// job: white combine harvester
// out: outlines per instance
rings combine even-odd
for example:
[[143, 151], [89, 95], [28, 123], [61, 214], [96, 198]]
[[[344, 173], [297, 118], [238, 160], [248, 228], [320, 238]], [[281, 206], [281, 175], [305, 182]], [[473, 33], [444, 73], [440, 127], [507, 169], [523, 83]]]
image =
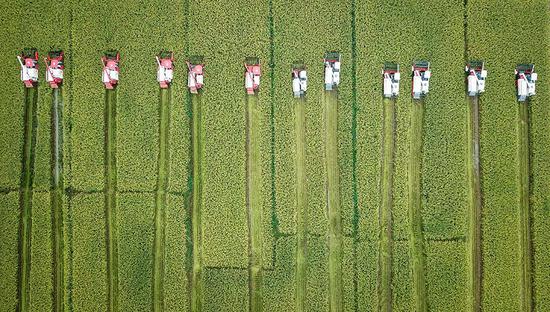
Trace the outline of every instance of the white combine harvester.
[[468, 96], [473, 97], [478, 96], [485, 91], [485, 81], [488, 74], [484, 67], [484, 61], [470, 61], [465, 68], [467, 75], [467, 88]]
[[324, 58], [325, 74], [325, 90], [330, 91], [338, 87], [340, 80], [341, 55], [339, 52], [333, 51], [326, 53]]
[[118, 51], [111, 50], [104, 53], [104, 55], [101, 59], [103, 66], [102, 77], [102, 81], [104, 84], [106, 89], [111, 90], [115, 88], [118, 84], [119, 80], [119, 73], [120, 69], [119, 67], [120, 59], [120, 55]]
[[53, 50], [48, 53], [48, 56], [44, 59], [46, 66], [46, 80], [50, 85], [51, 88], [56, 89], [62, 84], [64, 76], [64, 52], [60, 50]]
[[527, 100], [527, 98], [532, 96], [536, 94], [535, 83], [538, 79], [538, 75], [534, 70], [534, 64], [521, 64], [516, 67], [515, 71], [517, 92], [518, 101], [523, 102]]
[[157, 80], [161, 89], [168, 89], [173, 79], [173, 67], [174, 59], [173, 52], [166, 51], [162, 51], [155, 57], [158, 66], [157, 71]]
[[292, 71], [292, 86], [293, 94], [295, 98], [299, 98], [304, 97], [307, 90], [307, 76], [306, 67], [300, 62], [296, 62], [298, 63], [293, 64]]
[[396, 98], [399, 94], [399, 86], [400, 76], [399, 65], [394, 63], [385, 63], [382, 71], [383, 79], [383, 96], [386, 98]]
[[246, 57], [244, 66], [246, 70], [244, 76], [245, 74], [245, 87], [247, 94], [252, 95], [259, 89], [261, 73], [261, 69], [260, 65], [259, 58], [255, 57]]
[[21, 55], [17, 56], [19, 63], [21, 67], [20, 74], [20, 79], [24, 84], [26, 88], [31, 88], [35, 87], [38, 81], [38, 60], [39, 58], [37, 50], [33, 48], [29, 49], [26, 49], [22, 51]]
[[198, 94], [199, 90], [204, 86], [204, 74], [203, 70], [205, 65], [202, 57], [193, 57], [187, 62], [188, 70], [188, 85], [189, 91], [193, 94]]
[[424, 96], [429, 92], [429, 81], [431, 77], [430, 63], [426, 61], [415, 61], [412, 66], [413, 77], [412, 90], [412, 95], [413, 99], [420, 99]]

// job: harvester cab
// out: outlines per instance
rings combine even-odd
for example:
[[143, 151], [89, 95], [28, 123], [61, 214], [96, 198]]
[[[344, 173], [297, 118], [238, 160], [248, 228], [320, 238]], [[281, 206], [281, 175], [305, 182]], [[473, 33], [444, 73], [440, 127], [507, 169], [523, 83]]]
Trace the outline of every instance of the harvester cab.
[[413, 99], [419, 99], [424, 96], [429, 92], [429, 81], [431, 77], [430, 62], [426, 61], [417, 61], [413, 62], [412, 69], [413, 74], [412, 93]]
[[17, 57], [21, 67], [20, 73], [20, 77], [26, 88], [33, 88], [38, 81], [38, 62], [39, 58], [37, 50], [33, 48], [28, 49], [24, 49]]
[[534, 64], [521, 64], [516, 67], [515, 71], [517, 92], [518, 101], [523, 102], [528, 98], [536, 94], [535, 83], [538, 79], [538, 75], [534, 70]]
[[478, 96], [485, 91], [485, 81], [487, 77], [487, 70], [485, 70], [483, 61], [470, 61], [465, 68], [465, 71], [467, 75], [467, 88], [468, 96], [475, 97], [473, 96]]
[[56, 89], [62, 84], [64, 76], [64, 52], [60, 50], [54, 50], [49, 52], [47, 57], [44, 59], [46, 64], [46, 80], [50, 85], [51, 88]]
[[323, 60], [325, 68], [325, 90], [330, 91], [338, 87], [340, 80], [341, 55], [339, 52], [333, 51], [326, 53]]
[[204, 83], [204, 74], [203, 70], [205, 65], [202, 57], [194, 57], [187, 61], [188, 71], [188, 86], [190, 93], [197, 94], [199, 90], [203, 87]]
[[399, 86], [400, 76], [399, 65], [394, 63], [385, 63], [382, 71], [383, 77], [383, 96], [386, 98], [393, 98], [399, 96]]
[[307, 77], [306, 66], [302, 62], [298, 62], [293, 64], [292, 69], [292, 88], [294, 97], [297, 98], [304, 97], [307, 90]]
[[159, 83], [161, 89], [167, 89], [170, 85], [172, 81], [173, 77], [173, 63], [174, 61], [173, 52], [167, 51], [162, 51], [155, 57], [157, 62], [158, 67], [157, 72], [157, 80]]
[[113, 89], [117, 86], [119, 79], [119, 66], [120, 56], [119, 52], [115, 51], [107, 51], [101, 59], [103, 64], [102, 81], [104, 84], [106, 89]]
[[260, 84], [261, 70], [260, 65], [259, 58], [255, 57], [246, 57], [244, 66], [246, 70], [245, 73], [245, 86], [247, 94], [251, 95], [255, 94], [255, 91], [258, 90]]

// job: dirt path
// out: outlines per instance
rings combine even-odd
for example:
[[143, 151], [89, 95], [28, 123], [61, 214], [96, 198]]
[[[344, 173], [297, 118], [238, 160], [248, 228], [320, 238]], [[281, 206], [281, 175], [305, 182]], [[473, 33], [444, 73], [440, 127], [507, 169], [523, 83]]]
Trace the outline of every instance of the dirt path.
[[169, 157], [169, 138], [170, 116], [170, 111], [171, 89], [160, 89], [159, 120], [159, 149], [158, 160], [157, 183], [155, 202], [155, 226], [154, 249], [153, 272], [153, 311], [164, 311], [164, 285], [165, 263], [165, 235], [166, 213], [166, 196], [168, 185]]
[[53, 257], [53, 285], [54, 311], [64, 311], [64, 294], [65, 290], [64, 279], [64, 238], [63, 229], [64, 225], [63, 218], [63, 194], [64, 190], [63, 175], [63, 101], [60, 89], [53, 89], [52, 94], [51, 129], [51, 144], [52, 158], [51, 162], [52, 178], [51, 203], [52, 215], [52, 235]]
[[199, 95], [191, 95], [192, 109], [192, 157], [193, 169], [192, 173], [193, 179], [192, 202], [192, 218], [193, 262], [191, 298], [192, 311], [201, 311], [203, 302], [202, 266], [202, 242], [201, 219], [202, 195], [202, 161], [201, 126], [201, 104]]
[[428, 312], [425, 273], [425, 262], [424, 241], [422, 229], [421, 182], [422, 142], [422, 137], [424, 110], [424, 101], [412, 102], [411, 111], [411, 121], [409, 131], [410, 146], [409, 171], [409, 211], [410, 227], [409, 231], [414, 290], [415, 294], [416, 311], [421, 312]]
[[106, 90], [105, 101], [105, 188], [104, 192], [105, 200], [106, 228], [107, 262], [108, 302], [108, 311], [113, 312], [118, 311], [118, 251], [117, 230], [116, 207], [117, 176], [116, 173], [116, 102], [117, 98], [116, 90]]
[[262, 233], [261, 176], [261, 165], [259, 139], [260, 132], [259, 120], [258, 97], [246, 95], [246, 100], [247, 124], [246, 128], [247, 134], [246, 172], [247, 176], [247, 191], [246, 199], [248, 214], [249, 238], [249, 281], [250, 311], [262, 311], [262, 245]]
[[482, 220], [482, 200], [481, 187], [480, 164], [480, 151], [479, 146], [480, 142], [479, 131], [479, 97], [469, 98], [468, 139], [468, 174], [470, 190], [470, 206], [469, 231], [470, 265], [471, 269], [470, 274], [470, 289], [471, 311], [476, 312], [481, 311], [482, 275], [482, 246], [481, 242], [482, 238], [481, 226]]
[[325, 145], [326, 153], [325, 157], [326, 185], [326, 202], [327, 206], [329, 227], [328, 232], [329, 262], [328, 266], [329, 272], [329, 304], [331, 312], [342, 311], [343, 307], [342, 298], [342, 233], [339, 185], [338, 141], [337, 123], [338, 115], [338, 95], [336, 91], [324, 92], [325, 116]]
[[307, 201], [306, 194], [307, 190], [306, 167], [305, 159], [306, 155], [305, 148], [306, 144], [305, 137], [305, 106], [306, 102], [303, 98], [295, 101], [295, 113], [296, 153], [296, 158], [295, 162], [296, 170], [296, 212], [297, 234], [296, 274], [296, 311], [299, 312], [305, 311], [307, 272]]
[[533, 288], [532, 263], [533, 259], [532, 252], [531, 222], [530, 201], [530, 154], [529, 131], [530, 126], [529, 115], [529, 108], [530, 102], [528, 101], [523, 103], [519, 103], [519, 123], [518, 127], [519, 143], [519, 156], [520, 204], [520, 226], [521, 242], [520, 240], [522, 274], [521, 278], [522, 284], [521, 290], [522, 302], [522, 311], [533, 311]]
[[382, 167], [381, 204], [379, 216], [380, 231], [379, 236], [379, 260], [378, 289], [379, 311], [392, 311], [392, 291], [391, 287], [392, 265], [392, 247], [393, 243], [392, 232], [392, 207], [393, 201], [392, 197], [394, 152], [395, 146], [395, 101], [387, 99], [383, 99], [384, 111], [383, 122], [384, 120]]
[[37, 114], [37, 102], [38, 92], [36, 88], [25, 89], [24, 138], [21, 185], [20, 190], [20, 198], [21, 216], [19, 238], [19, 251], [18, 306], [18, 311], [24, 312], [29, 310], [30, 297], [30, 278], [31, 256], [32, 204], [33, 184], [36, 138]]

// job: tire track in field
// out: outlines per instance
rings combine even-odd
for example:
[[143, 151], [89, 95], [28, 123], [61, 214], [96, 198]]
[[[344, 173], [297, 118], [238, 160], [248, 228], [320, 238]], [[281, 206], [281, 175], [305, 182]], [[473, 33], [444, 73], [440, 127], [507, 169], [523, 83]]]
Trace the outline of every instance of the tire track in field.
[[262, 265], [262, 230], [261, 181], [261, 164], [259, 144], [259, 119], [258, 99], [257, 95], [246, 95], [246, 144], [247, 148], [246, 153], [246, 173], [247, 179], [246, 204], [248, 212], [249, 244], [249, 297], [250, 295], [249, 307], [250, 311], [262, 311]]
[[104, 192], [105, 200], [106, 228], [107, 264], [108, 303], [108, 311], [113, 312], [118, 311], [118, 251], [116, 207], [117, 176], [116, 171], [116, 102], [117, 96], [116, 90], [106, 90], [105, 99], [105, 188]]
[[392, 312], [392, 249], [393, 245], [392, 226], [392, 212], [393, 198], [392, 198], [395, 145], [395, 125], [396, 121], [395, 114], [395, 100], [383, 99], [383, 124], [382, 147], [383, 145], [382, 160], [383, 164], [382, 169], [381, 202], [379, 217], [379, 224], [380, 230], [379, 234], [378, 287], [378, 310]]
[[328, 270], [329, 268], [329, 302], [330, 312], [342, 311], [343, 307], [342, 294], [342, 233], [339, 185], [338, 143], [337, 121], [338, 117], [338, 95], [337, 91], [328, 92], [324, 90], [323, 95], [323, 100], [325, 107], [325, 144], [326, 200], [328, 219], [328, 235], [329, 257]]
[[411, 108], [411, 119], [409, 131], [410, 150], [409, 169], [409, 212], [410, 226], [409, 231], [414, 289], [415, 295], [416, 311], [421, 312], [427, 312], [428, 308], [426, 286], [424, 241], [422, 227], [421, 184], [422, 137], [424, 110], [424, 100], [419, 101], [413, 101]]
[[482, 222], [482, 202], [481, 183], [480, 160], [479, 107], [479, 96], [468, 99], [469, 104], [468, 125], [468, 170], [470, 201], [469, 234], [468, 236], [470, 252], [470, 291], [471, 311], [476, 312], [481, 311], [482, 279], [482, 230], [481, 226]]
[[64, 248], [63, 195], [64, 189], [63, 172], [63, 105], [63, 100], [60, 88], [52, 90], [51, 127], [51, 148], [52, 152], [51, 167], [52, 176], [51, 197], [52, 221], [53, 271], [53, 289], [54, 311], [64, 311], [64, 293], [65, 289], [64, 278]]
[[159, 148], [157, 174], [157, 183], [155, 201], [155, 225], [154, 248], [153, 271], [153, 311], [164, 311], [164, 286], [165, 264], [165, 236], [166, 214], [166, 197], [168, 185], [169, 157], [169, 137], [170, 117], [171, 95], [171, 89], [160, 89], [159, 104]]
[[192, 161], [193, 165], [192, 174], [193, 178], [192, 205], [191, 215], [192, 221], [193, 263], [191, 287], [191, 311], [201, 311], [203, 303], [202, 262], [202, 238], [201, 219], [202, 197], [202, 153], [201, 130], [201, 108], [200, 95], [190, 95], [192, 104]]
[[37, 103], [38, 91], [36, 87], [34, 88], [25, 88], [24, 139], [22, 165], [22, 170], [20, 191], [20, 202], [21, 216], [19, 232], [19, 261], [18, 284], [18, 306], [17, 311], [24, 312], [29, 310], [30, 296], [30, 277], [31, 253], [32, 207], [33, 185], [35, 155], [37, 124]]
[[305, 122], [305, 99], [302, 98], [295, 101], [295, 122], [296, 144], [296, 157], [295, 161], [296, 171], [296, 218], [297, 230], [296, 234], [297, 238], [296, 269], [296, 311], [299, 312], [305, 311], [307, 275], [307, 194], [306, 164], [305, 159], [306, 155]]
[[533, 260], [532, 247], [531, 221], [530, 200], [531, 189], [530, 186], [530, 122], [529, 118], [530, 108], [529, 110], [530, 100], [523, 103], [519, 103], [519, 118], [518, 122], [519, 148], [519, 156], [520, 204], [520, 231], [521, 239], [520, 243], [521, 253], [521, 279], [522, 283], [521, 287], [522, 311], [530, 312], [534, 310], [533, 299], [533, 287], [532, 264]]

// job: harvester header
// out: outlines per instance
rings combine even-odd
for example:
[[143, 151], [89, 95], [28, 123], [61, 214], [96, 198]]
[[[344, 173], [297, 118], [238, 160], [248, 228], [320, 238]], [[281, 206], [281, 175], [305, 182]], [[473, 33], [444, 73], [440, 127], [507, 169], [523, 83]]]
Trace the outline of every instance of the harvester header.
[[473, 96], [478, 96], [485, 91], [485, 81], [487, 77], [487, 70], [485, 70], [484, 63], [483, 61], [471, 61], [465, 66], [465, 71], [467, 75], [467, 88], [468, 96], [475, 97]]
[[299, 98], [304, 97], [307, 90], [307, 74], [306, 67], [302, 61], [296, 61], [292, 66], [292, 86], [293, 94], [295, 98]]
[[17, 58], [21, 67], [20, 74], [20, 79], [24, 84], [26, 88], [31, 88], [35, 87], [38, 81], [38, 64], [39, 56], [36, 48], [25, 48]]
[[395, 63], [386, 62], [382, 71], [383, 79], [383, 96], [386, 98], [396, 98], [399, 94], [399, 88], [400, 74], [399, 65]]
[[199, 56], [192, 57], [186, 62], [188, 67], [188, 85], [189, 91], [193, 94], [197, 94], [200, 89], [204, 86], [204, 68], [205, 66], [203, 57]]
[[246, 70], [244, 76], [245, 74], [245, 87], [247, 94], [252, 95], [259, 89], [261, 73], [260, 62], [258, 57], [246, 57], [244, 65]]
[[106, 89], [113, 89], [117, 86], [119, 79], [119, 69], [120, 55], [118, 51], [110, 50], [105, 52], [101, 59], [103, 65], [102, 80], [104, 84]]
[[518, 101], [523, 102], [528, 98], [536, 94], [535, 84], [538, 79], [538, 74], [534, 70], [534, 64], [518, 64], [515, 70], [516, 81], [517, 95]]
[[173, 52], [169, 51], [161, 51], [155, 58], [158, 66], [157, 71], [157, 80], [161, 89], [168, 89], [173, 79], [173, 65], [174, 59]]
[[417, 61], [413, 62], [412, 67], [413, 78], [412, 89], [412, 95], [413, 99], [420, 99], [424, 96], [429, 92], [429, 81], [431, 77], [430, 62], [421, 60], [423, 61]]
[[62, 84], [64, 77], [64, 52], [61, 50], [53, 50], [48, 53], [48, 56], [44, 59], [46, 64], [46, 80], [50, 85], [51, 88], [56, 89]]
[[329, 51], [331, 52], [326, 52], [323, 60], [325, 68], [325, 90], [330, 91], [338, 87], [340, 80], [341, 55], [338, 51]]

